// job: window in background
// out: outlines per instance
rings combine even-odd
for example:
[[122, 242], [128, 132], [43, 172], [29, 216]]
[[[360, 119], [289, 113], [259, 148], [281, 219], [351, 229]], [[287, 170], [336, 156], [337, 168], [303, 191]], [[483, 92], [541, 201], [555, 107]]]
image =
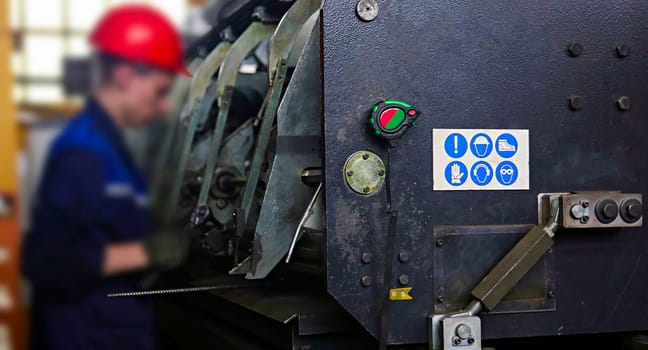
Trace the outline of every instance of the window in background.
[[15, 50], [12, 60], [16, 83], [14, 90], [14, 98], [21, 106], [60, 106], [73, 102], [65, 96], [61, 85], [63, 61], [64, 57], [89, 57], [90, 50], [87, 40], [87, 35], [101, 15], [110, 7], [126, 3], [141, 3], [150, 4], [161, 10], [178, 26], [182, 25], [187, 9], [187, 0], [10, 0], [10, 20], [14, 34]]

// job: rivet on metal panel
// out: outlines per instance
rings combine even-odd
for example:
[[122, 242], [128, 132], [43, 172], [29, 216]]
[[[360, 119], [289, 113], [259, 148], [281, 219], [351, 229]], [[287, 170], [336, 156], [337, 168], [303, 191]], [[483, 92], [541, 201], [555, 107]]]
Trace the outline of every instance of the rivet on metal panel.
[[440, 238], [436, 240], [436, 246], [438, 247], [442, 247], [444, 243], [444, 240]]
[[370, 277], [368, 276], [364, 276], [361, 278], [361, 282], [364, 287], [368, 287], [370, 286], [372, 282]]
[[582, 45], [579, 43], [569, 43], [567, 47], [567, 50], [569, 54], [571, 57], [575, 57], [579, 56], [583, 53], [584, 49]]
[[356, 7], [357, 16], [364, 21], [373, 21], [377, 17], [379, 10], [378, 4], [376, 0], [360, 0]]
[[409, 259], [409, 254], [405, 251], [401, 251], [399, 254], [399, 260], [403, 263], [407, 262]]
[[631, 54], [631, 50], [629, 46], [625, 44], [621, 44], [616, 47], [616, 53], [619, 58], [623, 58], [627, 57]]
[[555, 296], [555, 295], [554, 291], [549, 291], [548, 293], [548, 297], [550, 298], [554, 298]]
[[372, 257], [373, 256], [369, 253], [364, 253], [363, 255], [362, 253], [361, 259], [362, 263], [367, 264], [371, 263]]
[[444, 301], [445, 300], [443, 295], [439, 295], [437, 298], [437, 300], [439, 303], [443, 303]]
[[584, 105], [584, 102], [582, 97], [577, 95], [573, 95], [569, 97], [569, 107], [573, 110], [577, 111], [583, 109]]
[[626, 111], [630, 109], [630, 98], [626, 96], [621, 96], [617, 101], [617, 107], [622, 111]]

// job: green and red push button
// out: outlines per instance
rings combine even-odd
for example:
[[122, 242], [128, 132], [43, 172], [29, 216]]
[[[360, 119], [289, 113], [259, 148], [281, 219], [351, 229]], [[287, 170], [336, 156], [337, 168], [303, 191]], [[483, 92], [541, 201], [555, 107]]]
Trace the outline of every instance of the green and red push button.
[[401, 137], [408, 128], [416, 125], [416, 119], [419, 114], [417, 110], [413, 108], [411, 104], [400, 100], [395, 100], [385, 100], [377, 104], [372, 107], [372, 115], [369, 121], [375, 134], [389, 140], [393, 140]]

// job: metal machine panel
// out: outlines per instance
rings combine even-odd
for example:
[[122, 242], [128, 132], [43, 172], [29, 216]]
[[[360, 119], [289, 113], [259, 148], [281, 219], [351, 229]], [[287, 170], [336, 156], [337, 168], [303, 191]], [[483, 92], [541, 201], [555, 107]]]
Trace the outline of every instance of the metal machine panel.
[[[435, 310], [435, 293], [432, 227], [440, 226], [503, 225], [533, 224], [537, 221], [537, 193], [612, 190], [648, 194], [648, 164], [644, 161], [648, 140], [645, 136], [648, 86], [648, 39], [647, 4], [640, 1], [519, 1], [513, 6], [508, 2], [404, 1], [380, 1], [376, 19], [361, 20], [348, 0], [327, 0], [323, 9], [324, 152], [328, 277], [328, 290], [373, 336], [379, 336], [385, 256], [388, 225], [387, 192], [391, 188], [392, 209], [398, 210], [392, 280], [387, 282], [391, 288], [410, 286], [412, 300], [389, 302], [389, 344], [422, 343], [427, 342], [427, 316]], [[484, 315], [482, 319], [483, 338], [494, 338], [639, 330], [648, 329], [648, 314], [635, 311], [648, 308], [648, 295], [645, 279], [648, 274], [648, 235], [644, 227], [560, 233], [553, 251], [555, 270], [555, 311]], [[434, 128], [463, 129], [529, 129], [530, 190], [526, 191], [432, 191], [432, 153], [432, 132]], [[371, 133], [367, 121], [373, 104], [390, 98], [406, 100], [420, 113], [415, 123], [387, 154], [388, 144]], [[356, 193], [346, 186], [343, 170], [347, 157], [363, 149], [379, 154], [389, 169], [390, 185], [369, 196]], [[409, 257], [403, 262], [398, 257], [402, 251]], [[408, 275], [407, 283], [401, 283], [401, 275]]]

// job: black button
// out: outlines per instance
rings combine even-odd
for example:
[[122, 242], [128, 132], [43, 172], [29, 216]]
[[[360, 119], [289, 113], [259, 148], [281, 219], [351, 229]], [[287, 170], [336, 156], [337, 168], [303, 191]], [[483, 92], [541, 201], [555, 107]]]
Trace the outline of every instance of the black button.
[[642, 216], [643, 211], [643, 207], [640, 201], [636, 199], [628, 199], [622, 203], [620, 212], [623, 220], [629, 223], [633, 223], [638, 221]]
[[619, 212], [619, 208], [616, 202], [610, 199], [605, 199], [597, 203], [595, 213], [596, 211], [596, 216], [600, 222], [605, 224], [613, 222], [617, 217]]

